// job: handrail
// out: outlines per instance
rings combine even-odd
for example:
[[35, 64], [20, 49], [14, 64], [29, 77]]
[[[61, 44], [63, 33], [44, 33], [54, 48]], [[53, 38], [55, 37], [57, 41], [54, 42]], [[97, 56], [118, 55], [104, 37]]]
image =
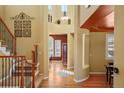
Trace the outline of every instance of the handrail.
[[[29, 63], [26, 58], [26, 56], [0, 56], [1, 61], [0, 62], [2, 65], [2, 67], [1, 66], [0, 68], [2, 68], [2, 75], [3, 75], [2, 78], [6, 77], [7, 73], [8, 73], [8, 69], [12, 68], [10, 69], [13, 69], [9, 71], [11, 72], [12, 70], [12, 76], [13, 78], [13, 76], [14, 70], [21, 71], [19, 72], [18, 73], [18, 74], [15, 73], [15, 75], [17, 75], [17, 76], [16, 78], [15, 76], [15, 79], [12, 78], [12, 83], [13, 82], [13, 81], [17, 82], [18, 79], [18, 84], [19, 82], [18, 86], [22, 88], [26, 87], [27, 86], [26, 83], [27, 85], [27, 80], [25, 79], [26, 77], [25, 78], [25, 73], [26, 69], [25, 68], [26, 64], [30, 64], [31, 68], [32, 66], [31, 73], [31, 82], [30, 86], [31, 85], [30, 87], [35, 88], [35, 74], [37, 62], [35, 61], [38, 59], [37, 55], [38, 57], [37, 51], [38, 53], [37, 49], [38, 45], [36, 48], [35, 44], [32, 51], [32, 63]], [[9, 82], [5, 80], [7, 79], [4, 80], [6, 81], [2, 80], [2, 85], [4, 85], [9, 84], [5, 82]], [[13, 83], [12, 84], [12, 88], [14, 84], [15, 85], [17, 84]], [[18, 66], [21, 66], [21, 69], [19, 70], [20, 67]], [[9, 75], [10, 76], [11, 78], [11, 75]], [[20, 75], [19, 77], [18, 75]], [[10, 83], [9, 85], [11, 85]]]
[[32, 88], [35, 88], [35, 64], [36, 66], [35, 61], [36, 61], [35, 56], [35, 51], [32, 51]]
[[24, 56], [0, 56], [0, 58], [11, 58], [22, 57], [26, 57]]
[[[12, 79], [9, 79], [10, 82], [12, 82], [12, 84], [9, 84], [8, 87], [12, 86], [10, 87], [12, 87], [16, 86], [17, 81], [19, 83], [18, 86], [22, 88], [27, 87], [25, 86], [29, 87], [25, 84], [29, 84], [28, 83], [25, 76], [25, 72], [27, 72], [24, 67], [25, 67], [27, 62], [29, 65], [29, 63], [26, 58], [25, 56], [0, 56], [0, 64], [2, 64], [0, 68], [1, 68], [2, 72], [2, 87], [7, 87], [7, 82], [9, 81], [5, 79], [4, 81], [3, 78], [7, 77], [9, 75], [9, 77], [11, 77], [13, 78]], [[32, 66], [31, 74], [31, 78], [33, 78], [29, 81], [33, 81], [32, 82], [30, 87], [35, 88], [35, 70], [36, 66], [35, 62], [35, 58], [34, 53], [36, 52], [32, 52], [32, 63], [30, 63], [31, 68]], [[18, 72], [18, 74], [14, 74], [17, 75], [14, 79], [13, 76], [14, 71], [19, 71], [19, 66], [21, 66], [21, 67], [20, 71], [22, 72]], [[8, 73], [8, 72], [11, 67], [12, 69], [10, 72], [10, 73]], [[16, 70], [15, 67], [17, 66], [18, 66]], [[11, 72], [12, 74], [12, 76], [10, 74]], [[21, 76], [17, 76], [19, 75]], [[15, 81], [16, 83], [14, 83]], [[10, 81], [11, 80], [13, 81]]]
[[7, 30], [14, 39], [16, 39], [7, 26], [1, 17], [0, 16], [0, 21], [3, 23]]
[[16, 38], [11, 32], [8, 27], [5, 23], [1, 17], [0, 16], [0, 21], [6, 29], [5, 31], [7, 31], [12, 38], [12, 43], [11, 41], [12, 45], [12, 51], [15, 56], [16, 54]]

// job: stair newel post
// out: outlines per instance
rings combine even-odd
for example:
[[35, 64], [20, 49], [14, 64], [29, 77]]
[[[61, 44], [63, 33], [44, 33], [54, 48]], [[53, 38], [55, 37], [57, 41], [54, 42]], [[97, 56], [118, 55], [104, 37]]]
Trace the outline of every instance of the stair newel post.
[[15, 56], [16, 54], [16, 38], [14, 38], [13, 41], [13, 52]]
[[32, 88], [35, 88], [35, 51], [32, 51]]
[[24, 67], [23, 63], [24, 65], [23, 61], [25, 61], [23, 56], [22, 58], [21, 56], [21, 61], [22, 59], [21, 64], [21, 83], [20, 87], [23, 88], [24, 88]]
[[35, 61], [37, 65], [38, 62], [38, 45], [36, 43], [34, 46], [35, 51], [34, 49], [35, 53]]

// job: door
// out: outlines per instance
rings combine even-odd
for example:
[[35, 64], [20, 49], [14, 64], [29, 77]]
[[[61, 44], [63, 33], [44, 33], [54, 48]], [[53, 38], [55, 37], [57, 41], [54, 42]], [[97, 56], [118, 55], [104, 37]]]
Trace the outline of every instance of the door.
[[62, 59], [63, 65], [67, 65], [67, 43], [62, 43]]

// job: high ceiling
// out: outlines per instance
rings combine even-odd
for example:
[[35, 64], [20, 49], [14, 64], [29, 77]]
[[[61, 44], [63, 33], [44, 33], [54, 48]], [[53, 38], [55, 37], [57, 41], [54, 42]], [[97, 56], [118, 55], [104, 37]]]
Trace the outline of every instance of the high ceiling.
[[114, 6], [112, 5], [101, 5], [89, 18], [84, 24], [82, 24], [81, 28], [85, 28], [90, 30], [92, 32], [113, 32], [114, 30]]

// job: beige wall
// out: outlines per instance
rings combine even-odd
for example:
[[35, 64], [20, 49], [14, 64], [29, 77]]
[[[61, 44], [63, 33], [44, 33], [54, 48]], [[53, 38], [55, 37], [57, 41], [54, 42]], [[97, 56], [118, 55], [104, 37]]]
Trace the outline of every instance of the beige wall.
[[28, 6], [22, 5], [24, 6], [4, 6], [4, 14], [5, 20], [4, 20], [7, 25], [13, 34], [14, 34], [13, 22], [14, 21], [10, 19], [10, 17], [14, 17], [15, 16], [21, 12], [23, 11], [24, 12], [28, 15], [35, 18], [32, 21], [32, 26], [31, 30], [32, 34], [31, 38], [17, 38], [17, 54], [20, 55], [24, 55], [28, 58], [26, 59], [31, 59], [31, 52], [33, 47], [33, 43], [34, 45], [35, 43], [39, 44], [39, 48], [38, 50], [40, 51], [38, 51], [40, 67], [40, 74], [43, 74], [44, 77], [48, 77], [48, 53], [45, 51], [48, 51], [48, 44], [45, 42], [48, 42], [48, 38], [47, 35], [48, 37], [47, 22], [48, 22], [47, 19], [47, 6], [40, 6], [32, 5]]
[[74, 31], [74, 27], [71, 25], [66, 25], [60, 24], [60, 25], [52, 23], [48, 23], [48, 29], [49, 33], [58, 34], [62, 34], [73, 33]]
[[2, 17], [4, 17], [4, 6], [2, 5], [0, 5], [0, 17], [4, 18]]
[[105, 53], [106, 46], [105, 43], [106, 45], [106, 32], [91, 32], [90, 35], [90, 72], [105, 72], [106, 70], [105, 71], [105, 66], [103, 65], [107, 64], [108, 61], [105, 59], [105, 55], [106, 51]]
[[17, 15], [21, 12], [23, 11], [23, 12], [32, 17], [34, 17], [33, 21], [32, 19], [31, 35], [31, 39], [30, 37], [28, 38], [22, 38], [24, 37], [20, 38], [17, 38], [17, 54], [20, 55], [26, 55], [28, 59], [31, 58], [31, 53], [33, 45], [33, 44], [38, 43], [39, 43], [40, 34], [38, 33], [42, 30], [40, 30], [40, 26], [43, 26], [39, 24], [40, 22], [40, 16], [39, 14], [40, 10], [39, 6], [5, 6], [5, 21], [7, 25], [13, 34], [14, 34], [14, 29], [13, 20], [9, 18], [12, 17], [13, 17]]
[[69, 33], [74, 32], [74, 6], [70, 5], [69, 4], [68, 8], [67, 17], [68, 15], [71, 19], [71, 24], [70, 25], [64, 24], [56, 24], [55, 22], [56, 20], [61, 18], [63, 15], [61, 11], [61, 6], [59, 5], [53, 5], [52, 8], [53, 8], [51, 12], [48, 11], [48, 13], [52, 14], [53, 18], [53, 23], [49, 23], [48, 21], [48, 29], [49, 33], [60, 34], [65, 34]]
[[115, 74], [114, 77], [114, 87], [119, 88], [119, 87], [124, 88], [124, 20], [123, 22], [124, 18], [124, 11], [123, 13], [124, 9], [124, 6], [115, 6], [115, 31], [114, 36], [115, 40], [115, 44], [114, 48], [115, 46], [114, 59], [114, 66], [118, 68], [119, 70], [119, 74]]
[[[61, 10], [61, 5], [52, 5], [52, 11], [48, 11], [48, 13], [52, 15], [53, 20], [53, 24], [54, 23], [63, 16], [63, 14]], [[74, 6], [72, 5], [68, 5], [67, 16], [71, 18], [71, 20], [72, 26], [74, 23], [74, 18], [73, 20], [74, 14]]]
[[[49, 74], [49, 66], [47, 65], [49, 65], [48, 50], [48, 35], [49, 37], [48, 30], [48, 18], [47, 20], [48, 12], [48, 7], [46, 6], [40, 6], [40, 9], [43, 10], [40, 14], [42, 17], [40, 23], [40, 24], [44, 25], [39, 27], [41, 27], [41, 30], [40, 42], [41, 46], [41, 54], [40, 58], [41, 56], [41, 61], [43, 61], [43, 64], [41, 64], [41, 69], [43, 69], [43, 75], [45, 79], [47, 79]], [[43, 15], [42, 13], [43, 11]]]
[[67, 59], [67, 68], [69, 69], [74, 68], [74, 34], [69, 33], [68, 35], [67, 33], [67, 47], [68, 51], [67, 54], [68, 52]]

